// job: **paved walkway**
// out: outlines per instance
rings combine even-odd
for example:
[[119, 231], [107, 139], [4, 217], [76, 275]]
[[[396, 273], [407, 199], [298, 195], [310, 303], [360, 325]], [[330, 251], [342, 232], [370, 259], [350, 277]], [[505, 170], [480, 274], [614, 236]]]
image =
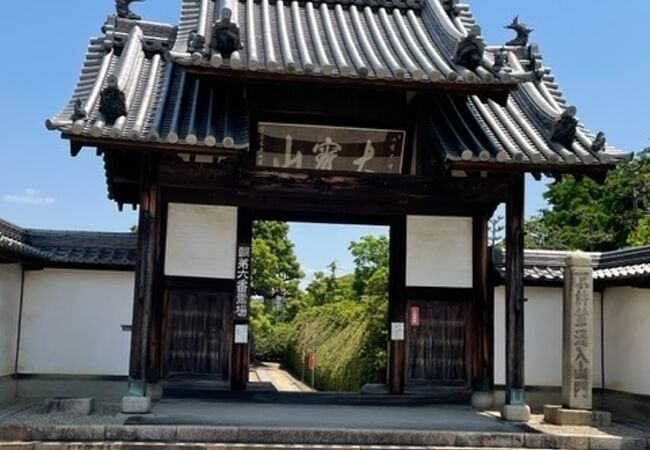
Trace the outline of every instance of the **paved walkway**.
[[155, 406], [152, 417], [143, 416], [134, 419], [134, 423], [143, 424], [204, 425], [250, 427], [272, 427], [398, 430], [443, 430], [497, 432], [516, 432], [521, 430], [510, 424], [501, 421], [465, 406], [446, 406], [441, 405], [421, 406], [369, 406], [274, 404], [259, 404], [235, 402], [189, 401], [173, 399], [164, 399]]
[[258, 366], [254, 367], [252, 371], [254, 375], [251, 377], [251, 381], [269, 382], [280, 392], [314, 392], [314, 390], [310, 387], [296, 379], [288, 372], [282, 369], [279, 363], [270, 363], [266, 362], [261, 364]]

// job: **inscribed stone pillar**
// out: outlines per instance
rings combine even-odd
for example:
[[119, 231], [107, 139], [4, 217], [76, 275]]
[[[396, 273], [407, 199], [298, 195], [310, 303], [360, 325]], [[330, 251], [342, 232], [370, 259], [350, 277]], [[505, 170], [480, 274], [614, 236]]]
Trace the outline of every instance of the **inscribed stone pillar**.
[[566, 264], [564, 282], [563, 335], [563, 371], [562, 402], [564, 408], [592, 410], [592, 366], [593, 344], [593, 271], [591, 265], [591, 258], [588, 254], [580, 252], [570, 253], [566, 258]]

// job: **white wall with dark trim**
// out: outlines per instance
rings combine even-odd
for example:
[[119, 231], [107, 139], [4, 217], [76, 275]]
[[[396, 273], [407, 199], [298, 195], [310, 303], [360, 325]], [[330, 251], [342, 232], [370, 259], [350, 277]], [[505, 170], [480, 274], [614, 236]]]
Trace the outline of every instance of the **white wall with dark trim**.
[[26, 271], [25, 278], [21, 334], [18, 362], [18, 374], [92, 375], [126, 375], [128, 371], [130, 334], [121, 330], [121, 325], [131, 324], [134, 283], [134, 272], [122, 272], [61, 269], [47, 269], [40, 271]]
[[19, 315], [23, 267], [19, 264], [0, 264], [0, 377], [14, 374], [15, 370]]
[[625, 287], [607, 289], [604, 293], [604, 326], [605, 384], [608, 389], [643, 395], [650, 395], [650, 290]]

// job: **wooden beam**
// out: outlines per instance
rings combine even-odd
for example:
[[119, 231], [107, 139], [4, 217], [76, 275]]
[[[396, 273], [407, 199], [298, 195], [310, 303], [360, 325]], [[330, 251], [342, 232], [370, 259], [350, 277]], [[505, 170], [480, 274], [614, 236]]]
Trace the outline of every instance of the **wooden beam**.
[[473, 217], [473, 285], [472, 320], [473, 324], [472, 343], [473, 348], [472, 369], [472, 385], [475, 390], [489, 390], [491, 386], [490, 339], [492, 334], [493, 324], [491, 320], [488, 290], [489, 257], [488, 252], [488, 214], [485, 208], [478, 208]]
[[156, 282], [156, 262], [158, 258], [159, 246], [157, 245], [160, 219], [160, 190], [156, 180], [157, 164], [153, 158], [149, 158], [142, 168], [140, 198], [140, 207], [136, 269], [136, 275], [132, 325], [130, 361], [129, 375], [130, 383], [129, 391], [130, 395], [142, 396], [146, 395], [147, 369], [149, 365], [150, 331], [154, 293]]
[[524, 371], [524, 235], [524, 198], [525, 190], [524, 177], [520, 176], [511, 192], [511, 196], [506, 205], [506, 404], [525, 404], [524, 393], [525, 386]]
[[[246, 279], [246, 289], [247, 293], [246, 298], [246, 313], [245, 317], [238, 316], [236, 312], [237, 304], [237, 284], [241, 281], [236, 278], [232, 306], [234, 312], [233, 317], [231, 334], [233, 338], [230, 373], [231, 387], [233, 391], [246, 391], [249, 375], [250, 347], [250, 328], [249, 331], [249, 340], [245, 343], [236, 343], [234, 337], [235, 327], [240, 326], [250, 327], [250, 277], [252, 272], [251, 259], [248, 255], [248, 276]], [[253, 224], [251, 211], [240, 208], [238, 211], [238, 222], [237, 243], [238, 253], [243, 248], [248, 248], [249, 252], [252, 248], [252, 228]], [[241, 255], [238, 255], [238, 261], [241, 261]], [[237, 273], [238, 275], [240, 270], [238, 266]]]
[[389, 332], [389, 359], [388, 382], [390, 394], [403, 394], [405, 389], [406, 373], [406, 345], [408, 336], [404, 336], [406, 340], [391, 340], [391, 324], [396, 322], [406, 325], [406, 297], [405, 293], [406, 281], [406, 216], [398, 216], [393, 219], [390, 230], [390, 237], [389, 250], [390, 254], [389, 285], [389, 322], [388, 326]]

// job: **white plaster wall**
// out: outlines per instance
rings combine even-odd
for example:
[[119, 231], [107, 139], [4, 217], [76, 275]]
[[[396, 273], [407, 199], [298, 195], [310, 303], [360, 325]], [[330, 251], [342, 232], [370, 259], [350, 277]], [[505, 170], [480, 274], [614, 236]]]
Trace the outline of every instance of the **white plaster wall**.
[[165, 275], [219, 279], [234, 279], [235, 275], [236, 250], [237, 242], [237, 224], [238, 210], [234, 207], [170, 203], [168, 207], [165, 265]]
[[0, 377], [14, 374], [16, 353], [20, 303], [21, 286], [22, 280], [22, 268], [20, 264], [0, 264]]
[[472, 218], [464, 217], [407, 216], [407, 225], [406, 284], [410, 287], [438, 287], [471, 288], [473, 283], [472, 274], [473, 263], [472, 238]]
[[623, 287], [607, 289], [604, 294], [604, 301], [605, 321], [604, 325], [605, 343], [605, 388], [643, 395], [650, 395], [650, 290]]
[[[541, 386], [558, 387], [562, 385], [562, 315], [563, 288], [550, 287], [526, 287], [525, 296], [528, 300], [525, 305], [525, 381], [528, 386]], [[505, 384], [505, 287], [497, 287], [495, 293], [495, 383], [499, 385]], [[600, 387], [601, 383], [600, 332], [600, 293], [594, 293], [594, 330], [593, 381], [594, 387]]]
[[47, 269], [42, 271], [30, 271], [25, 273], [22, 328], [19, 355], [19, 373], [81, 375], [124, 375], [128, 373], [130, 333], [122, 331], [121, 325], [131, 323], [134, 276], [133, 272], [117, 272], [59, 269]]

